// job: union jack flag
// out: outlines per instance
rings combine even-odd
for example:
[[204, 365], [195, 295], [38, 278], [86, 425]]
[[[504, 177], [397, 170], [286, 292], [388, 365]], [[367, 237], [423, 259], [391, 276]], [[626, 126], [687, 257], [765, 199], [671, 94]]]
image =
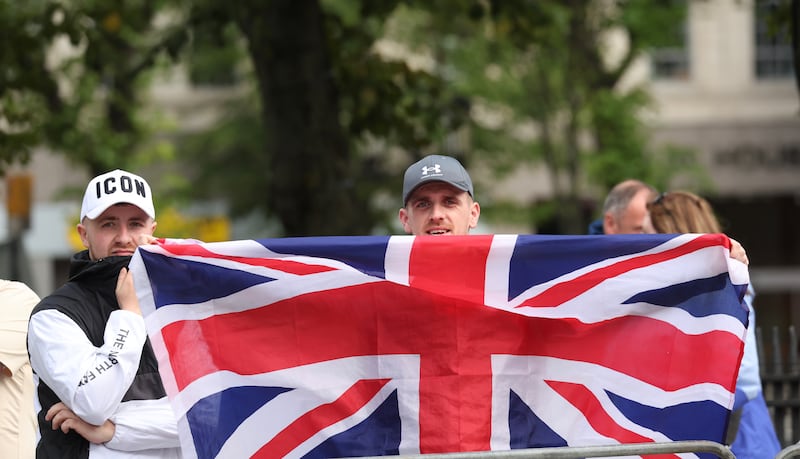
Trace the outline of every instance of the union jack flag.
[[724, 235], [581, 236], [507, 235], [292, 238], [142, 246], [130, 262], [138, 295], [166, 389], [178, 417], [183, 453], [190, 458], [348, 457], [441, 452], [502, 450], [549, 446], [581, 446], [688, 440], [723, 441], [747, 326], [747, 312], [741, 302], [748, 280], [747, 267], [729, 258], [730, 241]]

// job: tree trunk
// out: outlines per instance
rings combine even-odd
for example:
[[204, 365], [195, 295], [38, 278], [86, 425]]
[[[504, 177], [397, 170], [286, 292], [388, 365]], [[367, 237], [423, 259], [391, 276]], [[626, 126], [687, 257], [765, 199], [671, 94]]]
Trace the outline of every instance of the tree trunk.
[[267, 185], [265, 198], [282, 223], [286, 236], [327, 235], [346, 235], [369, 231], [357, 217], [356, 211], [366, 205], [356, 202], [352, 162], [346, 137], [339, 121], [338, 93], [332, 74], [321, 8], [317, 0], [250, 0], [238, 9], [237, 22], [247, 40], [259, 85], [266, 136], [266, 155], [270, 157], [271, 170], [263, 172]]

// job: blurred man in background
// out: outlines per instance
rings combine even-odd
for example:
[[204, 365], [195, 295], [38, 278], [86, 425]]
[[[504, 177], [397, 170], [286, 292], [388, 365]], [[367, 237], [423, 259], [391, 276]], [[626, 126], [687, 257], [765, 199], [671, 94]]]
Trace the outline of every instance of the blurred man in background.
[[602, 218], [593, 222], [589, 227], [589, 234], [635, 234], [643, 232], [643, 222], [647, 213], [646, 204], [654, 199], [658, 193], [656, 189], [645, 183], [634, 179], [630, 179], [619, 183], [613, 187], [605, 199]]

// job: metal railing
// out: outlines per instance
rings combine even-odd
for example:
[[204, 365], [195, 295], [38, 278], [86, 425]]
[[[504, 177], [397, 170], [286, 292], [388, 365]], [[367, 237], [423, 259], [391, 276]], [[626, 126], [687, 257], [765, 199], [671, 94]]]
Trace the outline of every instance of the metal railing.
[[442, 453], [395, 456], [404, 459], [564, 459], [576, 459], [594, 457], [643, 456], [652, 455], [686, 453], [710, 453], [724, 459], [735, 459], [735, 456], [727, 446], [711, 441], [678, 441], [672, 442], [643, 443], [610, 445], [536, 448], [511, 450], [507, 451], [472, 452]]
[[775, 459], [785, 459], [800, 456], [800, 445], [796, 444], [785, 448], [778, 453], [775, 457]]

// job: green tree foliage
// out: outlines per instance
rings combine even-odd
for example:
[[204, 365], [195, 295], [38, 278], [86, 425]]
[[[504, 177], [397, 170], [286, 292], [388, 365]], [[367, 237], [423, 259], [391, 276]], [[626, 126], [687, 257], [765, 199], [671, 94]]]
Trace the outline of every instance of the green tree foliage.
[[[66, 22], [60, 9], [35, 1], [21, 3], [4, 0], [0, 2], [0, 29], [2, 33], [0, 61], [0, 118], [4, 122], [0, 131], [0, 167], [4, 168], [17, 160], [28, 160], [31, 148], [42, 141], [42, 130], [46, 122], [44, 114], [47, 110], [59, 111], [61, 107], [57, 84], [51, 77], [45, 66], [45, 48], [41, 42], [52, 42], [56, 36], [65, 35], [77, 42], [74, 32]], [[51, 20], [55, 16], [61, 20]]]
[[[685, 13], [684, 2], [549, 0], [284, 0], [224, 2], [217, 0], [142, 0], [131, 2], [34, 0], [26, 2], [0, 1], [0, 20], [5, 36], [1, 65], [0, 162], [23, 157], [32, 145], [46, 144], [94, 172], [157, 163], [175, 157], [183, 189], [190, 198], [215, 198], [227, 201], [236, 216], [258, 211], [280, 223], [282, 235], [357, 234], [389, 230], [396, 213], [402, 170], [418, 156], [434, 151], [460, 156], [468, 165], [507, 173], [522, 164], [545, 165], [554, 199], [546, 205], [536, 202], [535, 228], [546, 214], [558, 232], [582, 232], [585, 224], [580, 202], [588, 193], [602, 193], [616, 181], [633, 176], [657, 181], [658, 155], [650, 150], [640, 114], [649, 101], [643, 88], [621, 88], [620, 79], [636, 57], [649, 48], [665, 44]], [[170, 61], [181, 65], [197, 87], [234, 88], [223, 115], [208, 130], [186, 132], [165, 142], [163, 121], [147, 102], [150, 81]], [[627, 44], [622, 54], [609, 61], [606, 46], [611, 32], [621, 34]], [[66, 39], [72, 50], [53, 62], [51, 52]], [[486, 217], [511, 203], [483, 202]]]
[[174, 54], [184, 40], [186, 32], [180, 24], [156, 20], [157, 16], [180, 2], [141, 1], [120, 3], [97, 0], [77, 2], [43, 1], [18, 2], [1, 0], [0, 13], [4, 34], [2, 59], [3, 73], [0, 95], [2, 102], [2, 117], [9, 122], [8, 128], [0, 130], [2, 138], [0, 157], [8, 161], [26, 158], [30, 147], [43, 143], [64, 154], [76, 164], [85, 166], [91, 174], [119, 167], [130, 167], [151, 159], [160, 150], [144, 140], [158, 125], [145, 115], [141, 89], [163, 55]]
[[[622, 78], [635, 60], [651, 48], [671, 44], [672, 32], [682, 24], [686, 8], [685, 2], [614, 1], [548, 1], [504, 0], [477, 2], [451, 0], [431, 7], [423, 20], [416, 20], [416, 32], [410, 33], [418, 45], [437, 57], [449, 86], [469, 99], [474, 107], [471, 125], [473, 145], [472, 158], [492, 167], [500, 174], [512, 171], [523, 164], [542, 165], [547, 169], [552, 201], [531, 203], [534, 227], [542, 227], [542, 220], [551, 220], [548, 230], [569, 233], [584, 233], [588, 216], [582, 200], [593, 192], [601, 194], [620, 180], [635, 177], [661, 184], [662, 165], [672, 163], [673, 150], [654, 151], [649, 145], [646, 127], [641, 120], [643, 111], [650, 102], [643, 87], [622, 88]], [[495, 203], [493, 207], [485, 206], [488, 216], [495, 209], [513, 208], [502, 216], [525, 215], [511, 203]], [[623, 40], [619, 55], [610, 56], [612, 34]], [[687, 151], [675, 150], [675, 154], [686, 157]], [[454, 18], [452, 10], [463, 13]]]
[[[236, 215], [245, 214], [255, 209], [278, 219], [286, 235], [331, 234], [366, 234], [377, 228], [389, 229], [386, 206], [395, 211], [399, 203], [381, 207], [379, 197], [397, 195], [401, 181], [386, 160], [386, 149], [398, 146], [408, 151], [421, 151], [443, 131], [440, 121], [449, 108], [443, 100], [440, 80], [422, 71], [412, 69], [403, 61], [385, 59], [373, 49], [398, 1], [314, 2], [276, 1], [243, 3], [234, 9], [211, 1], [193, 10], [194, 31], [211, 18], [218, 24], [203, 31], [218, 37], [233, 24], [240, 38], [216, 39], [225, 48], [244, 42], [258, 91], [228, 111], [223, 121], [207, 132], [184, 140], [181, 148], [191, 156], [199, 182], [207, 184], [198, 192], [228, 198]], [[253, 116], [260, 118], [261, 129], [254, 132]], [[209, 153], [209, 145], [217, 147]]]

